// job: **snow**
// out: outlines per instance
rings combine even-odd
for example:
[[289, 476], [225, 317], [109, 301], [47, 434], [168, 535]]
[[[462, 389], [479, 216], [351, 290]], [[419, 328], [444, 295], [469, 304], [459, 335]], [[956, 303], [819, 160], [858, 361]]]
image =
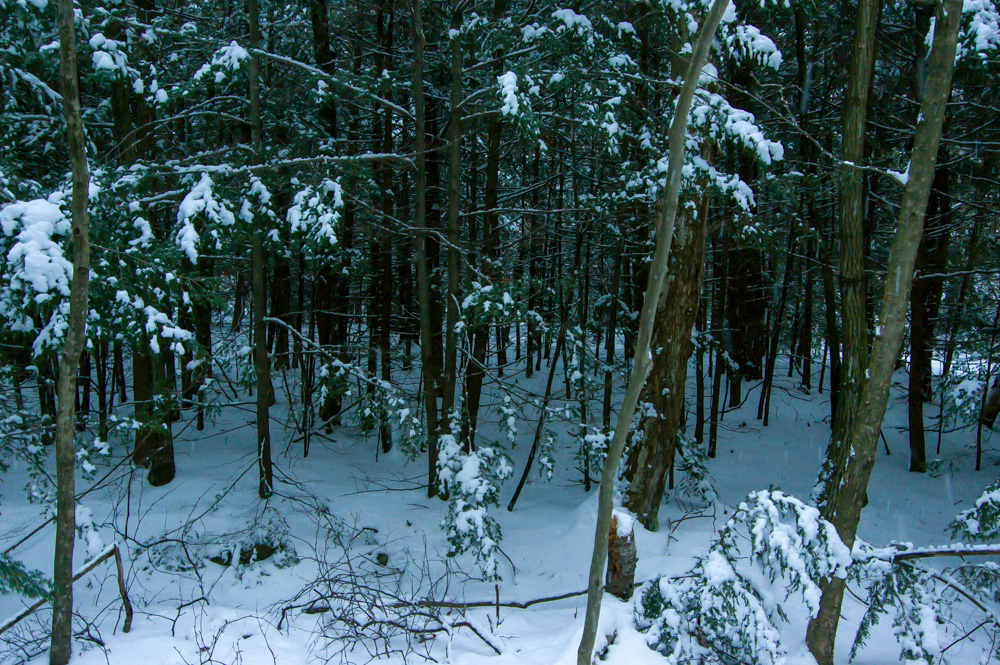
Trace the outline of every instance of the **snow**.
[[200, 214], [204, 214], [208, 221], [225, 226], [235, 224], [235, 217], [223, 201], [216, 197], [213, 190], [214, 183], [208, 173], [202, 173], [200, 179], [185, 196], [178, 207], [177, 220], [180, 227], [175, 236], [175, 241], [193, 265], [197, 263], [201, 241], [201, 236], [194, 223]]
[[194, 73], [194, 80], [199, 80], [209, 73], [214, 71], [214, 78], [215, 82], [221, 82], [225, 79], [227, 71], [234, 71], [240, 69], [244, 61], [249, 60], [250, 54], [234, 40], [229, 45], [219, 49], [214, 54], [210, 64], [205, 64]]
[[964, 0], [963, 7], [963, 14], [974, 14], [966, 30], [960, 36], [959, 47], [955, 58], [960, 59], [973, 53], [983, 59], [1000, 49], [1000, 14], [993, 0]]
[[552, 16], [558, 20], [562, 21], [565, 26], [560, 26], [560, 30], [566, 29], [575, 31], [582, 36], [593, 30], [592, 22], [584, 15], [576, 13], [573, 9], [564, 8], [553, 12]]
[[518, 86], [518, 78], [516, 74], [510, 71], [496, 78], [500, 88], [500, 94], [503, 104], [500, 110], [501, 114], [505, 116], [518, 116], [519, 102], [517, 94]]
[[[330, 646], [320, 635], [327, 615], [290, 611], [280, 632], [276, 627], [282, 606], [322, 569], [316, 559], [332, 549], [309, 502], [321, 500], [346, 528], [367, 527], [368, 540], [355, 549], [358, 556], [384, 551], [412, 585], [424, 566], [436, 576], [451, 568], [448, 599], [493, 603], [495, 583], [481, 580], [473, 552], [448, 556], [450, 545], [440, 525], [450, 506], [427, 495], [419, 480], [426, 460], [409, 461], [394, 452], [373, 462], [376, 441], [345, 424], [328, 439], [316, 439], [307, 460], [297, 450], [284, 391], [278, 390], [272, 431], [277, 451], [292, 443], [290, 453], [275, 457], [280, 472], [292, 480], [269, 504], [285, 518], [303, 561], [283, 569], [266, 560], [238, 569], [205, 562], [197, 573], [165, 569], [167, 559], [150, 559], [159, 550], [135, 547], [170, 535], [196, 542], [238, 542], [237, 533], [260, 518], [254, 473], [254, 433], [240, 407], [226, 407], [203, 433], [189, 426], [190, 412], [174, 427], [179, 477], [168, 487], [151, 488], [125, 465], [116, 482], [97, 487], [85, 500], [94, 532], [83, 536], [75, 564], [103, 551], [114, 530], [123, 530], [127, 495], [133, 507], [122, 557], [137, 613], [131, 634], [114, 631], [118, 608], [113, 566], [101, 566], [76, 585], [78, 609], [87, 617], [98, 600], [112, 607], [99, 621], [107, 650], [78, 648], [73, 662], [85, 665], [138, 662], [165, 665], [199, 662], [200, 648], [211, 645], [217, 662], [274, 663], [309, 663]], [[632, 522], [639, 557], [636, 581], [684, 573], [707, 549], [708, 542], [750, 492], [773, 484], [783, 490], [757, 494], [777, 505], [798, 506], [797, 528], [759, 533], [780, 546], [813, 541], [823, 533], [813, 509], [790, 498], [809, 494], [828, 435], [828, 394], [802, 396], [778, 368], [771, 425], [764, 429], [755, 418], [755, 402], [727, 412], [720, 431], [719, 456], [709, 462], [721, 499], [714, 512], [698, 518], [674, 501], [661, 508], [662, 531], [650, 532]], [[583, 493], [571, 450], [572, 430], [556, 422], [552, 454], [556, 480], [550, 484], [532, 474], [513, 513], [467, 501], [485, 495], [487, 456], [463, 456], [457, 443], [444, 445], [451, 459], [455, 493], [464, 496], [454, 523], [457, 531], [482, 534], [485, 547], [493, 545], [502, 604], [585, 590], [596, 515], [596, 492]], [[436, 660], [468, 665], [546, 665], [575, 663], [583, 616], [583, 595], [521, 609], [501, 607], [498, 627], [495, 606], [469, 609], [464, 615], [504, 653], [500, 656], [467, 629], [456, 626], [426, 643]], [[893, 455], [878, 457], [860, 530], [862, 539], [885, 545], [887, 531], [903, 539], [938, 547], [948, 542], [944, 529], [957, 511], [947, 494], [945, 478], [908, 473], [906, 463], [905, 404], [893, 399], [885, 430]], [[597, 645], [611, 665], [642, 665], [666, 662], [632, 626], [634, 605], [605, 596]], [[779, 593], [766, 601], [783, 607], [791, 622], [780, 627], [780, 639], [789, 648], [784, 665], [813, 663], [802, 643], [812, 597], [786, 599]], [[27, 472], [23, 467], [5, 475], [4, 526], [24, 533], [44, 520], [44, 507], [28, 503], [17, 489]], [[855, 662], [868, 665], [900, 662], [898, 638], [887, 620]], [[974, 506], [985, 479], [968, 472], [970, 461], [962, 457], [952, 490], [959, 505]], [[14, 553], [44, 571], [51, 563], [52, 531], [45, 529]], [[836, 663], [846, 663], [851, 635], [866, 608], [848, 597]], [[483, 445], [503, 436], [507, 415], [483, 409], [480, 424]], [[735, 571], [720, 556], [707, 556], [705, 577], [715, 586], [734, 582]], [[530, 448], [533, 425], [521, 431], [506, 468], [519, 474]], [[112, 441], [109, 455], [93, 456], [99, 477], [123, 461], [126, 449]], [[947, 644], [942, 627], [923, 616], [921, 640]], [[945, 435], [944, 454], [961, 451], [970, 440], [966, 432]], [[236, 352], [245, 345], [245, 335], [231, 337], [221, 328], [213, 332]], [[0, 615], [15, 614], [20, 601], [0, 596]], [[495, 382], [486, 382], [484, 399], [501, 402]], [[499, 546], [486, 527], [490, 517], [503, 529]], [[954, 662], [971, 662], [960, 644], [950, 651]], [[539, 391], [546, 372], [518, 385]], [[400, 379], [409, 387], [418, 386], [419, 368]], [[514, 488], [510, 482], [499, 487], [502, 506]], [[617, 509], [620, 533], [632, 517]], [[207, 593], [211, 600], [177, 609]], [[363, 653], [354, 653], [347, 662], [368, 662]], [[168, 320], [151, 312], [156, 326]], [[393, 665], [403, 660], [395, 655], [383, 661]], [[523, 418], [534, 424], [534, 408]], [[93, 485], [80, 480], [79, 492]]]
[[[343, 191], [339, 183], [325, 178], [317, 188], [308, 187], [295, 194], [292, 205], [287, 212], [287, 220], [292, 233], [302, 232], [307, 233], [316, 238], [323, 244], [333, 245], [337, 243], [336, 228], [340, 218], [340, 210], [343, 206]], [[258, 179], [253, 178], [250, 194], [265, 204], [270, 201], [270, 194]], [[245, 221], [252, 222], [251, 203], [247, 198], [244, 202], [242, 217]]]
[[908, 163], [905, 171], [899, 172], [890, 170], [886, 171], [901, 184], [905, 186], [909, 179], [910, 163]]
[[87, 560], [94, 559], [101, 555], [105, 549], [103, 540], [98, 532], [93, 520], [93, 512], [87, 507], [81, 504], [77, 504], [75, 512], [75, 517], [77, 529], [84, 534], [87, 547]]
[[[762, 64], [775, 70], [779, 69], [783, 60], [781, 52], [770, 38], [765, 35], [757, 28], [751, 25], [737, 25], [734, 34], [728, 38], [728, 45], [732, 48], [737, 45], [754, 59], [759, 60]], [[732, 2], [728, 8], [733, 7]]]
[[522, 27], [522, 37], [525, 42], [531, 42], [541, 37], [548, 32], [548, 28], [545, 26], [541, 26], [537, 23], [536, 23]]
[[69, 296], [69, 286], [72, 273], [72, 263], [64, 257], [62, 246], [53, 237], [65, 235], [69, 232], [70, 223], [59, 206], [51, 200], [37, 200], [11, 203], [0, 209], [0, 228], [7, 237], [16, 236], [16, 241], [7, 254], [7, 276], [10, 286], [16, 290], [28, 285], [36, 293], [35, 302], [43, 302], [56, 294]]

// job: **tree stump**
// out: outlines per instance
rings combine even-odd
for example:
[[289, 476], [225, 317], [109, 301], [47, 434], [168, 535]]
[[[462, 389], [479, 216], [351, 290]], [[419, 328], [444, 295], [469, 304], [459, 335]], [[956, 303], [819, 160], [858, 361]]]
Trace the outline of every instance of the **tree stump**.
[[628, 600], [633, 595], [637, 555], [633, 531], [634, 519], [628, 515], [617, 513], [612, 516], [609, 533], [608, 561], [606, 577], [606, 591], [611, 594], [623, 600]]

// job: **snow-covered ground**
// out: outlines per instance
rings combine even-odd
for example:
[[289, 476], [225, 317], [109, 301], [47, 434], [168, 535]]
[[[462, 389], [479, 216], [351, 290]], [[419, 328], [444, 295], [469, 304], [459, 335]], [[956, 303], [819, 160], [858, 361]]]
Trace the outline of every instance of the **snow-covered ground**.
[[[76, 639], [76, 664], [303, 663], [326, 658], [361, 663], [382, 655], [383, 645], [328, 639], [322, 629], [330, 614], [302, 612], [316, 595], [296, 596], [320, 575], [343, 574], [348, 568], [340, 542], [350, 538], [349, 567], [404, 597], [480, 604], [466, 611], [434, 608], [443, 630], [414, 637], [408, 662], [420, 662], [420, 653], [455, 664], [548, 665], [575, 663], [585, 599], [581, 594], [520, 609], [503, 605], [584, 591], [594, 535], [596, 488], [585, 494], [568, 434], [558, 440], [555, 478], [547, 483], [534, 470], [513, 513], [505, 509], [530, 448], [536, 414], [518, 421], [518, 445], [509, 453], [516, 467], [515, 478], [506, 482], [495, 514], [503, 530], [498, 584], [476, 580], [477, 570], [471, 559], [446, 557], [448, 546], [441, 524], [446, 504], [425, 495], [425, 458], [410, 463], [398, 452], [377, 454], [377, 434], [361, 435], [353, 422], [313, 439], [308, 459], [294, 433], [282, 427], [288, 404], [278, 375], [273, 441], [277, 492], [265, 508], [258, 498], [252, 405], [225, 407], [203, 433], [194, 428], [190, 411], [174, 426], [177, 478], [164, 488], [149, 488], [141, 470], [130, 473], [120, 446], [100, 462], [97, 479], [118, 468], [81, 502], [92, 511], [101, 544], [122, 543], [130, 596], [137, 613], [130, 633], [124, 635], [113, 565], [103, 564], [75, 585], [77, 613], [93, 622], [87, 639]], [[672, 499], [661, 511], [659, 532], [649, 533], [637, 526], [638, 580], [685, 572], [748, 491], [776, 487], [808, 500], [828, 439], [828, 393], [805, 395], [779, 366], [769, 427], [756, 420], [756, 389], [740, 409], [724, 414], [717, 457], [709, 463], [720, 499], [715, 509], [697, 514]], [[976, 474], [970, 452], [974, 429], [945, 434], [940, 457], [947, 460], [940, 473], [909, 474], [905, 400], [897, 389], [883, 428], [892, 455], [880, 450], [859, 535], [877, 546], [895, 540], [930, 545], [950, 542], [944, 527], [997, 476], [994, 457]], [[232, 547], [253, 528], [286, 530], [300, 561], [283, 567], [273, 558], [244, 567], [223, 566], [204, 559]], [[2, 478], [0, 545], [4, 549], [45, 520], [44, 509], [25, 500], [26, 469], [15, 464]], [[631, 606], [606, 596], [602, 622], [604, 634], [622, 626], [607, 653], [607, 663], [635, 664], [664, 662], [629, 626]], [[46, 572], [51, 568], [53, 529], [48, 526], [12, 552], [23, 563]], [[795, 599], [784, 606], [792, 622], [782, 632], [793, 663], [812, 663], [804, 648], [805, 608]], [[882, 625], [855, 662], [873, 665], [900, 661], [891, 626]], [[14, 648], [20, 638], [46, 620], [44, 613], [2, 637], [5, 663], [35, 653], [33, 662], [46, 662], [38, 644]], [[863, 606], [849, 595], [838, 641], [838, 662], [845, 662]], [[479, 430], [486, 439], [499, 438], [495, 403], [482, 411], [490, 416]], [[24, 601], [11, 595], [0, 597], [0, 618], [16, 614]], [[504, 379], [541, 393], [545, 371], [526, 381], [522, 374]], [[77, 565], [83, 565], [89, 548], [85, 539], [77, 544]], [[388, 655], [385, 662], [403, 662], [405, 650]], [[953, 662], [963, 662], [960, 646], [948, 653]], [[927, 436], [932, 453], [936, 435]]]

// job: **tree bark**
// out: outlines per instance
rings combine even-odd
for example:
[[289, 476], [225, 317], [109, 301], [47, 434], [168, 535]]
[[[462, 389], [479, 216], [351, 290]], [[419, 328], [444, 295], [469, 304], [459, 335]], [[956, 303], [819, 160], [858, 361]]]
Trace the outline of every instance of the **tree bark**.
[[[485, 208], [483, 245], [485, 252], [480, 270], [491, 286], [496, 287], [496, 263], [499, 240], [499, 216], [497, 212], [502, 128], [500, 114], [498, 113], [488, 121], [488, 145], [486, 183], [484, 201]], [[486, 322], [471, 326], [472, 352], [466, 368], [465, 405], [466, 416], [463, 420], [462, 435], [462, 446], [467, 451], [473, 450], [485, 373], [487, 349], [490, 327]], [[505, 9], [505, 0], [494, 0], [493, 20], [502, 20]], [[502, 52], [498, 52], [494, 71], [500, 74], [503, 66]]]
[[637, 551], [631, 522], [626, 529], [621, 527], [618, 516], [612, 516], [608, 537], [608, 544], [609, 556], [606, 579], [607, 592], [626, 602], [632, 597], [634, 590], [635, 573], [637, 562]]
[[616, 243], [613, 259], [612, 279], [608, 306], [605, 336], [605, 364], [602, 411], [602, 424], [605, 431], [610, 429], [612, 405], [613, 383], [613, 366], [615, 354], [618, 309], [621, 287], [622, 257], [624, 250], [624, 240], [621, 236]]
[[[259, 476], [258, 495], [262, 500], [268, 498], [273, 491], [273, 472], [270, 446], [269, 409], [271, 396], [270, 365], [267, 346], [265, 317], [267, 298], [264, 281], [266, 272], [263, 245], [265, 231], [261, 226], [263, 222], [262, 218], [252, 231], [251, 250], [251, 291], [252, 295], [254, 347], [253, 355], [256, 384], [257, 450]], [[260, 99], [259, 66], [259, 56], [252, 50], [251, 55], [249, 82], [252, 145], [256, 159], [260, 160], [262, 148], [262, 125]], [[249, 43], [252, 49], [258, 49], [260, 38], [258, 0], [248, 0], [248, 12], [250, 27]]]
[[851, 420], [857, 412], [861, 392], [865, 383], [869, 346], [866, 303], [867, 283], [865, 272], [865, 200], [864, 171], [860, 169], [864, 158], [865, 128], [875, 57], [877, 24], [882, 0], [859, 0], [853, 49], [850, 63], [845, 103], [839, 207], [840, 219], [841, 320], [843, 325], [842, 369], [838, 389], [837, 406], [833, 421], [833, 434], [822, 473], [820, 506], [836, 504], [840, 475], [845, 466], [847, 451], [847, 434], [852, 425]]
[[662, 293], [654, 327], [652, 348], [655, 360], [646, 384], [644, 401], [652, 405], [655, 415], [645, 419], [641, 446], [628, 498], [628, 508], [647, 529], [656, 531], [658, 524], [658, 510], [662, 502], [668, 476], [672, 469], [678, 438], [681, 434], [688, 364], [693, 351], [692, 330], [696, 321], [702, 285], [705, 250], [705, 234], [710, 200], [707, 194], [702, 197], [697, 213], [679, 223], [673, 239], [673, 248], [669, 259], [668, 286]]
[[[921, 106], [922, 120], [917, 124], [910, 162], [909, 177], [903, 193], [898, 222], [889, 257], [878, 330], [869, 361], [864, 368], [865, 383], [854, 413], [844, 414], [851, 426], [846, 433], [844, 445], [850, 452], [839, 478], [839, 491], [828, 495], [835, 499], [824, 507], [824, 514], [836, 527], [841, 538], [849, 548], [853, 545], [874, 460], [895, 366], [906, 323], [906, 308], [912, 285], [913, 273], [937, 159], [947, 102], [950, 93], [963, 0], [946, 0], [938, 14], [932, 49], [929, 62], [925, 98]], [[807, 645], [820, 665], [832, 665], [835, 640], [845, 586], [844, 579], [833, 578], [823, 589], [819, 613], [810, 623], [807, 632]]]
[[50, 665], [64, 665], [69, 662], [72, 653], [73, 561], [75, 535], [75, 404], [74, 395], [78, 365], [86, 340], [86, 325], [89, 297], [90, 247], [87, 207], [90, 175], [88, 166], [79, 92], [74, 12], [72, 0], [60, 0], [58, 6], [58, 24], [60, 47], [60, 80], [72, 174], [72, 220], [73, 270], [70, 291], [68, 324], [61, 353], [57, 389], [57, 404], [55, 440], [57, 481], [56, 498], [56, 536], [53, 564], [53, 614], [51, 631]]
[[578, 665], [591, 665], [601, 605], [608, 540], [613, 504], [613, 487], [628, 430], [651, 366], [650, 345], [656, 313], [665, 277], [678, 207], [681, 173], [684, 163], [685, 142], [689, 113], [693, 97], [715, 33], [730, 0], [714, 0], [703, 21], [678, 98], [669, 134], [669, 157], [666, 183], [657, 208], [656, 242], [649, 273], [647, 288], [640, 317], [633, 370], [602, 473], [592, 559], [589, 573], [587, 608], [577, 659]]
[[414, 79], [413, 88], [415, 125], [416, 179], [415, 194], [416, 198], [415, 223], [418, 233], [416, 240], [418, 296], [420, 311], [420, 341], [423, 376], [423, 392], [427, 429], [428, 467], [428, 497], [437, 496], [437, 459], [438, 447], [437, 384], [435, 367], [434, 336], [432, 324], [430, 277], [427, 253], [426, 195], [427, 185], [427, 155], [425, 133], [425, 120], [423, 59], [425, 40], [421, 20], [421, 0], [413, 0], [414, 42]]
[[767, 355], [763, 381], [758, 406], [757, 418], [763, 420], [763, 425], [768, 427], [770, 410], [770, 396], [774, 378], [776, 359], [778, 355], [782, 324], [791, 278], [794, 267], [794, 247], [797, 229], [797, 220], [793, 217], [790, 224], [786, 253], [786, 258], [779, 298], [773, 315], [774, 323], [770, 335], [769, 351]]
[[[453, 415], [457, 377], [457, 350], [458, 334], [456, 329], [459, 313], [460, 261], [459, 246], [459, 216], [461, 200], [461, 147], [463, 131], [461, 117], [463, 59], [461, 33], [450, 39], [451, 53], [451, 114], [449, 130], [450, 135], [447, 225], [448, 246], [447, 251], [448, 274], [446, 304], [446, 322], [444, 336], [444, 365], [442, 407], [442, 417], [450, 420]], [[452, 6], [451, 28], [459, 31], [462, 21], [461, 2], [455, 1]]]

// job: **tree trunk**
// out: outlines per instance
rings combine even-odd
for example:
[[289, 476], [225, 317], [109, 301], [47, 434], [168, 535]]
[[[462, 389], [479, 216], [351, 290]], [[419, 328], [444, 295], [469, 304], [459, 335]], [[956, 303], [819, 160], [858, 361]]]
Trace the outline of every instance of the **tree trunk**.
[[447, 290], [442, 407], [442, 417], [450, 421], [454, 415], [457, 374], [457, 354], [459, 305], [458, 301], [460, 284], [459, 217], [461, 198], [461, 147], [463, 131], [461, 120], [462, 80], [463, 63], [461, 34], [462, 14], [460, 3], [456, 1], [452, 6], [452, 29], [459, 30], [459, 34], [451, 39], [451, 114], [449, 130], [450, 135], [447, 226], [448, 247], [447, 252], [448, 273]]
[[843, 367], [838, 387], [837, 406], [833, 421], [833, 434], [822, 473], [820, 505], [835, 504], [839, 485], [837, 477], [845, 465], [847, 452], [846, 441], [865, 380], [869, 346], [866, 303], [867, 283], [865, 272], [866, 239], [864, 231], [865, 217], [865, 197], [864, 172], [858, 167], [863, 164], [865, 143], [865, 128], [875, 57], [877, 24], [882, 0], [859, 0], [853, 49], [850, 63], [845, 103], [839, 206], [840, 220], [841, 319], [843, 326]]
[[[484, 255], [480, 270], [490, 285], [496, 287], [496, 263], [499, 240], [498, 190], [499, 186], [500, 155], [502, 130], [500, 114], [498, 113], [488, 121], [488, 145], [486, 183], [484, 201], [485, 206], [483, 247]], [[488, 324], [482, 323], [472, 326], [472, 353], [466, 369], [465, 403], [466, 417], [463, 421], [462, 444], [466, 451], [473, 450], [485, 373], [487, 349], [490, 328]], [[505, 9], [505, 0], [494, 0], [493, 15], [495, 20], [502, 20]], [[498, 74], [502, 73], [503, 59], [499, 56], [494, 71]]]
[[648, 530], [657, 530], [658, 510], [662, 501], [668, 475], [672, 468], [678, 438], [682, 433], [687, 368], [693, 349], [692, 330], [696, 321], [701, 292], [705, 252], [705, 235], [710, 197], [704, 195], [696, 214], [678, 224], [669, 261], [668, 286], [662, 294], [654, 326], [652, 347], [656, 356], [646, 384], [644, 401], [651, 404], [656, 415], [645, 419], [643, 436], [628, 500], [628, 508]]
[[416, 238], [418, 297], [420, 309], [420, 341], [423, 376], [423, 392], [427, 429], [428, 467], [428, 482], [427, 489], [429, 498], [437, 495], [437, 458], [438, 448], [437, 385], [433, 345], [435, 336], [433, 330], [430, 279], [427, 251], [426, 197], [427, 183], [427, 156], [425, 135], [423, 61], [425, 40], [421, 22], [421, 0], [414, 0], [413, 7], [414, 39], [414, 78], [413, 89], [415, 126], [416, 178], [415, 195], [416, 199], [415, 224], [418, 234]]
[[[910, 472], [926, 472], [926, 449], [923, 404], [929, 397], [931, 377], [931, 358], [936, 312], [932, 316], [931, 311], [938, 309], [942, 284], [941, 277], [923, 277], [922, 273], [937, 273], [940, 268], [940, 227], [946, 223], [945, 215], [940, 204], [942, 198], [941, 185], [947, 182], [946, 166], [940, 166], [937, 171], [930, 198], [924, 234], [918, 252], [911, 298], [910, 361], [908, 404], [908, 423], [910, 451]], [[913, 96], [918, 104], [922, 103], [926, 73], [927, 37], [934, 12], [934, 2], [913, 2], [916, 28], [913, 41], [914, 53]]]
[[677, 101], [669, 135], [669, 157], [666, 184], [657, 208], [657, 228], [655, 248], [649, 270], [649, 279], [640, 317], [633, 370], [602, 472], [593, 553], [588, 579], [587, 609], [577, 659], [578, 665], [591, 665], [599, 620], [613, 500], [614, 482], [630, 425], [651, 365], [650, 345], [658, 304], [665, 279], [678, 206], [689, 112], [701, 72], [718, 26], [730, 0], [714, 0], [703, 21]]
[[632, 597], [634, 589], [635, 572], [637, 563], [637, 551], [630, 517], [628, 526], [616, 516], [612, 516], [608, 537], [608, 559], [606, 579], [606, 591], [624, 601], [628, 600]]
[[[909, 177], [903, 193], [898, 222], [889, 257], [879, 326], [869, 361], [863, 369], [864, 383], [860, 401], [854, 402], [855, 413], [841, 415], [850, 423], [843, 444], [849, 451], [841, 474], [836, 477], [838, 491], [826, 493], [831, 499], [822, 512], [836, 527], [841, 538], [848, 547], [853, 546], [878, 443], [894, 370], [906, 323], [906, 310], [939, 148], [947, 101], [950, 93], [963, 0], [946, 0], [937, 17], [933, 45], [929, 62], [925, 98], [921, 106], [922, 121], [917, 124], [910, 162]], [[807, 632], [807, 645], [820, 665], [832, 665], [835, 640], [845, 586], [844, 579], [834, 578], [824, 586], [819, 613], [810, 623]], [[847, 410], [847, 404], [842, 404], [840, 409]]]
[[726, 370], [726, 347], [723, 343], [727, 333], [727, 322], [725, 316], [728, 291], [728, 270], [725, 223], [723, 222], [716, 243], [713, 261], [713, 298], [712, 327], [716, 340], [709, 422], [709, 441], [707, 453], [709, 458], [715, 458], [717, 450], [718, 428], [723, 399], [722, 390], [722, 383]]
[[771, 389], [773, 384], [776, 360], [778, 354], [781, 329], [794, 263], [794, 247], [797, 229], [796, 219], [793, 217], [790, 224], [786, 253], [786, 258], [779, 298], [773, 314], [774, 322], [770, 335], [770, 348], [767, 355], [763, 381], [758, 406], [757, 418], [763, 420], [763, 425], [767, 426], [769, 422]]
[[608, 307], [605, 337], [605, 363], [602, 418], [602, 425], [605, 430], [610, 430], [612, 404], [613, 382], [613, 372], [612, 368], [614, 363], [618, 309], [621, 286], [622, 258], [624, 251], [624, 239], [620, 237], [615, 246], [613, 259], [612, 280]]
[[[393, 200], [391, 194], [393, 187], [391, 164], [386, 163], [381, 165], [382, 211], [382, 227], [379, 231], [380, 237], [380, 255], [379, 306], [378, 345], [380, 358], [381, 380], [388, 384], [391, 380], [391, 311], [393, 302], [392, 263], [392, 235], [390, 231], [393, 217]], [[391, 3], [387, 3], [390, 7], [383, 36], [384, 40], [382, 47], [384, 62], [382, 72], [392, 68], [395, 13], [391, 8]], [[383, 110], [383, 122], [382, 151], [387, 154], [391, 153], [393, 148], [393, 124], [392, 111], [388, 107]], [[387, 417], [383, 414], [380, 424], [379, 435], [382, 451], [389, 452], [392, 448], [392, 429]], [[387, 84], [382, 94], [387, 98], [391, 98], [391, 93]], [[381, 26], [382, 20], [381, 14], [378, 19]]]
[[[923, 404], [930, 398], [932, 374], [931, 364], [935, 333], [943, 291], [943, 272], [946, 267], [951, 223], [947, 165], [938, 166], [934, 179], [923, 239], [920, 244], [916, 264], [917, 268], [911, 296], [911, 360], [909, 378], [908, 411], [909, 419], [910, 472], [926, 472], [926, 449]], [[946, 152], [943, 148], [938, 163], [946, 161]]]
[[[265, 232], [263, 219], [257, 219], [258, 224], [252, 229], [251, 252], [251, 287], [253, 314], [254, 349], [253, 354], [256, 384], [257, 451], [259, 476], [258, 495], [262, 500], [267, 498], [273, 493], [273, 474], [270, 445], [269, 410], [271, 394], [270, 365], [266, 337], [265, 313], [267, 306], [267, 294], [265, 288], [265, 261], [263, 243]], [[259, 56], [252, 52], [250, 65], [249, 82], [252, 145], [256, 159], [260, 160], [262, 148], [262, 125], [260, 101], [259, 66]], [[249, 41], [251, 49], [258, 48], [260, 38], [258, 0], [248, 0], [248, 12], [250, 27]]]
[[65, 665], [72, 655], [73, 573], [73, 553], [76, 534], [74, 393], [79, 359], [85, 347], [89, 292], [90, 256], [89, 223], [87, 209], [90, 178], [80, 103], [73, 3], [69, 0], [60, 0], [58, 6], [58, 24], [60, 47], [60, 80], [72, 172], [72, 225], [73, 267], [69, 303], [69, 319], [61, 353], [57, 391], [56, 433], [55, 438], [57, 486], [56, 493], [56, 536], [53, 564], [53, 615], [51, 629], [50, 665]]

